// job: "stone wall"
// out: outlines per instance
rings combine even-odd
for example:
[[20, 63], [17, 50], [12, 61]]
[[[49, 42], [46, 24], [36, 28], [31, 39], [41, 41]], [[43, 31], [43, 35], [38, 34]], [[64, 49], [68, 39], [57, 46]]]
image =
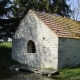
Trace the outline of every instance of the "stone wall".
[[[12, 47], [12, 58], [20, 62], [21, 63], [26, 64], [32, 67], [39, 68], [52, 68], [57, 69], [58, 67], [58, 36], [51, 30], [50, 30], [48, 26], [43, 23], [43, 21], [38, 18], [36, 14], [31, 11], [28, 12], [28, 13], [22, 21], [16, 31], [14, 35], [13, 34]], [[30, 40], [32, 40], [34, 43], [36, 47], [36, 53], [27, 53], [27, 42]]]
[[59, 52], [58, 57], [59, 55], [58, 60], [58, 65], [59, 63], [58, 68], [70, 67], [74, 67], [79, 65], [80, 63], [80, 40], [76, 39], [60, 38], [59, 39], [59, 47], [58, 54]]

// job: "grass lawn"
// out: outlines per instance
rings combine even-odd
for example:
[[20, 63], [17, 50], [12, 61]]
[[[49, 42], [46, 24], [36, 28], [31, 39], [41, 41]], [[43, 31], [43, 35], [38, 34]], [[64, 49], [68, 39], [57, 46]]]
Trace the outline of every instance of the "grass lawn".
[[11, 58], [12, 48], [12, 42], [2, 42], [4, 43], [0, 43], [0, 67], [2, 67], [7, 66], [7, 67], [14, 64], [15, 64], [19, 63], [15, 61]]
[[0, 44], [0, 48], [2, 46], [10, 48], [12, 48], [12, 42], [4, 42]]
[[80, 80], [80, 68], [75, 68], [69, 69], [71, 68], [66, 68], [58, 71], [62, 72], [60, 74], [56, 76], [58, 79], [65, 80]]

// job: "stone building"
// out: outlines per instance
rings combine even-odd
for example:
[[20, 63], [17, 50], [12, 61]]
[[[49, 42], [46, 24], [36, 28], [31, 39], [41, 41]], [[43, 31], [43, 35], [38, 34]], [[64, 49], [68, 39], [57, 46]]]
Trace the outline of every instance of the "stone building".
[[26, 64], [32, 67], [39, 68], [53, 68], [55, 69], [67, 67], [72, 67], [76, 66], [80, 64], [80, 23], [76, 21], [66, 18], [60, 17], [62, 16], [53, 15], [48, 13], [36, 11], [30, 10], [29, 11], [22, 21], [21, 22], [19, 26], [13, 36], [12, 45], [12, 58], [15, 60], [20, 62], [21, 63]]

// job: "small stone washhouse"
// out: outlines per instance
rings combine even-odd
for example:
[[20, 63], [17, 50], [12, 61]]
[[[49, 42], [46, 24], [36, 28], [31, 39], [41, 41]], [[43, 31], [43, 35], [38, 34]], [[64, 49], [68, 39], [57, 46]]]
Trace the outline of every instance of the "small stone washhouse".
[[80, 65], [80, 23], [76, 21], [72, 20], [68, 18], [60, 17], [62, 16], [53, 15], [48, 13], [36, 11], [30, 10], [29, 11], [22, 21], [21, 22], [14, 34], [13, 36], [12, 45], [12, 58], [15, 60], [20, 62], [21, 63], [26, 64], [32, 67], [37, 68], [53, 68], [55, 69], [69, 67], [74, 67]]

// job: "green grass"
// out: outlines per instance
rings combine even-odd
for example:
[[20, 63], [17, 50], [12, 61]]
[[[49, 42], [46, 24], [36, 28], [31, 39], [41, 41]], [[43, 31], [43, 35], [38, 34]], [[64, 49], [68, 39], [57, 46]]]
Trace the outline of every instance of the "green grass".
[[18, 64], [19, 63], [11, 58], [12, 48], [12, 42], [4, 42], [0, 44], [0, 67], [2, 67], [7, 66], [7, 67], [14, 64]]
[[80, 80], [80, 68], [76, 68], [70, 69], [71, 68], [67, 68], [59, 70], [61, 73], [55, 77], [59, 78], [57, 79], [66, 80]]
[[10, 48], [12, 48], [12, 42], [4, 42], [0, 44], [0, 48], [2, 46]]

